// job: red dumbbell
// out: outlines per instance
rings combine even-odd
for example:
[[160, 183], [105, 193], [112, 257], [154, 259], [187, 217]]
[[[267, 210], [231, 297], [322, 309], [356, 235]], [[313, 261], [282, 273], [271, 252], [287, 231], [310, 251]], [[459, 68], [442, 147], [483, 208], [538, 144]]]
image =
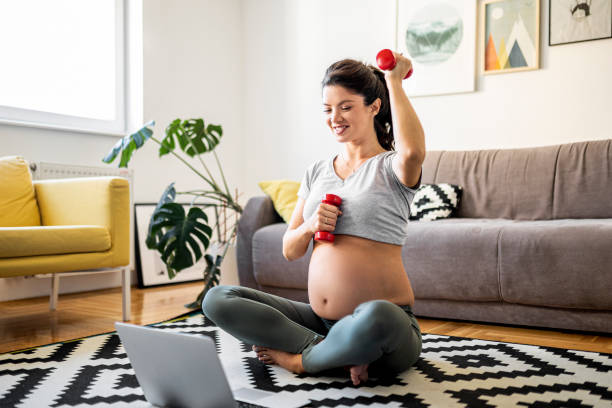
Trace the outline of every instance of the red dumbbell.
[[[390, 49], [383, 49], [377, 54], [376, 58], [377, 64], [381, 70], [392, 70], [396, 65], [396, 60], [393, 53]], [[409, 78], [413, 74], [413, 69], [411, 68], [404, 78], [405, 79]]]
[[[335, 236], [334, 234], [326, 231], [317, 231], [315, 234], [314, 239], [318, 241], [323, 241], [334, 242]], [[325, 199], [322, 200], [322, 204], [323, 203], [338, 207], [342, 204], [342, 200], [339, 196], [332, 194], [326, 194]]]

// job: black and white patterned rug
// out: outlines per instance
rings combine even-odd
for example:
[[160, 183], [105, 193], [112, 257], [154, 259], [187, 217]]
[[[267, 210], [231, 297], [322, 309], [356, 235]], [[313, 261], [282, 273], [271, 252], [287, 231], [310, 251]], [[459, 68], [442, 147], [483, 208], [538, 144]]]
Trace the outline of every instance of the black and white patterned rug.
[[[394, 377], [371, 379], [357, 387], [353, 386], [346, 372], [341, 370], [319, 375], [295, 375], [277, 366], [268, 366], [258, 361], [251, 348], [215, 326], [200, 313], [194, 313], [180, 319], [153, 325], [159, 329], [207, 335], [213, 339], [232, 389], [244, 387], [276, 392], [280, 401], [289, 396], [309, 407], [557, 407], [612, 407], [612, 355], [608, 354], [427, 334], [423, 334], [423, 351], [420, 359], [414, 367]], [[109, 333], [0, 355], [0, 407], [104, 407], [109, 406], [148, 407], [117, 334]], [[283, 407], [282, 402], [275, 404], [272, 398], [271, 406]]]

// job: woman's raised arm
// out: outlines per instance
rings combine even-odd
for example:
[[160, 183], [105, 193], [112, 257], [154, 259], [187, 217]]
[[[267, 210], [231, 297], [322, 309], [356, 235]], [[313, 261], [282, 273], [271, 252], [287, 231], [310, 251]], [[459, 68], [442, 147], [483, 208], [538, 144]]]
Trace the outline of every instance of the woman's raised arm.
[[421, 123], [402, 86], [402, 81], [406, 74], [412, 67], [411, 61], [400, 54], [394, 52], [397, 63], [394, 69], [385, 73], [385, 77], [389, 92], [395, 148], [397, 152], [397, 160], [394, 164], [394, 171], [402, 183], [410, 187], [418, 183], [421, 171], [421, 166], [424, 160], [426, 150], [424, 133]]

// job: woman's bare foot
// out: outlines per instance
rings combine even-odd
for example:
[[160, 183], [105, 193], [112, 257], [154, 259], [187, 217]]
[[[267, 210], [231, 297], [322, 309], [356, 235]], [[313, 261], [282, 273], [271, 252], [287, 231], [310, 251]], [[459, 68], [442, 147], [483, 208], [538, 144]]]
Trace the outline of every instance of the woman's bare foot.
[[351, 366], [350, 369], [350, 375], [354, 385], [359, 385], [362, 380], [364, 382], [368, 380], [368, 374], [367, 367], [368, 369], [368, 364], [363, 364], [365, 365]]
[[[304, 369], [302, 363], [302, 355], [290, 353], [254, 345], [251, 347], [256, 353], [259, 360], [266, 364], [278, 365], [292, 372], [299, 374], [304, 373]], [[350, 372], [351, 379], [354, 385], [357, 385], [368, 380], [368, 364], [344, 367]]]
[[292, 372], [299, 374], [304, 373], [304, 369], [302, 365], [302, 354], [294, 354], [286, 352], [253, 345], [252, 349], [256, 352], [259, 360], [266, 364], [278, 365]]

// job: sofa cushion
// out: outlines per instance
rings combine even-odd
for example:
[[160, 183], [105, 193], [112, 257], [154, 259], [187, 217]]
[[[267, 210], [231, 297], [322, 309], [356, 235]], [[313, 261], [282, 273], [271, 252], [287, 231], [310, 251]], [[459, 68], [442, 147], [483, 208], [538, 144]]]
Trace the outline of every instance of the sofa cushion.
[[33, 226], [41, 226], [39, 210], [36, 200], [29, 167], [23, 157], [17, 156], [0, 158], [0, 227]]
[[507, 302], [528, 305], [605, 310], [612, 310], [612, 282], [610, 278], [612, 271], [612, 219], [593, 219], [573, 220], [569, 219], [531, 222], [517, 222], [504, 227], [500, 240], [500, 278], [502, 299]]
[[554, 185], [553, 218], [557, 219], [574, 218], [612, 218], [612, 206], [610, 202], [612, 197], [612, 140], [602, 140], [561, 145], [557, 162]]
[[0, 258], [8, 258], [47, 255], [55, 255], [73, 253], [100, 252], [109, 250], [111, 246], [111, 240], [109, 232], [105, 227], [81, 225], [76, 226], [12, 227], [0, 227]]
[[273, 203], [269, 196], [256, 196], [249, 199], [246, 204], [238, 223], [236, 245], [237, 265], [240, 284], [248, 287], [257, 288], [258, 286], [253, 270], [253, 235], [261, 228], [268, 225], [282, 222], [280, 215], [274, 210]]
[[282, 238], [289, 225], [285, 223], [276, 223], [260, 228], [254, 233], [252, 241], [253, 249], [253, 272], [256, 280], [259, 285], [285, 288], [306, 289], [308, 276], [307, 272], [313, 246], [312, 239], [305, 255], [298, 259], [290, 262], [285, 259], [282, 254]]
[[469, 219], [451, 218], [429, 223], [409, 222], [408, 236], [402, 249], [402, 255], [405, 269], [411, 281], [417, 299], [434, 299], [484, 301], [500, 301], [498, 274], [498, 238], [502, 228], [513, 223], [513, 220], [493, 219]]
[[514, 149], [467, 151], [443, 151], [436, 170], [434, 183], [450, 183], [462, 186], [464, 190], [461, 204], [458, 209], [457, 216], [467, 218], [499, 218], [525, 220], [552, 219], [553, 189], [557, 156], [560, 145], [543, 147]]
[[421, 184], [432, 184], [436, 181], [436, 176], [441, 157], [444, 151], [427, 151], [424, 161], [422, 165], [422, 175]]

